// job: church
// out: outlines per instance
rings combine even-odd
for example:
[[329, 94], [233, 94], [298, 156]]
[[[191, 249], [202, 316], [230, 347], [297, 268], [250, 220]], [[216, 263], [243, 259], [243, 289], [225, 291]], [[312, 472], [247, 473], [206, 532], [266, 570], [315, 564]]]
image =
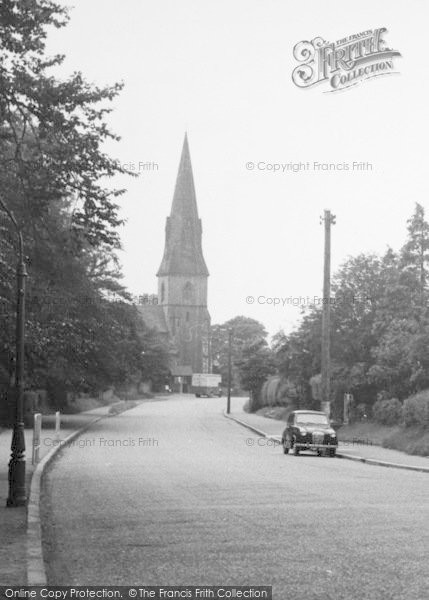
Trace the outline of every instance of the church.
[[202, 248], [202, 223], [199, 217], [188, 140], [185, 135], [170, 214], [166, 219], [164, 255], [157, 273], [158, 283], [158, 304], [138, 305], [141, 316], [148, 326], [154, 328], [169, 342], [172, 349], [171, 356], [171, 371], [173, 390], [186, 392], [190, 390], [193, 373], [211, 373], [210, 340], [210, 316], [207, 306], [207, 286], [209, 273], [204, 258]]

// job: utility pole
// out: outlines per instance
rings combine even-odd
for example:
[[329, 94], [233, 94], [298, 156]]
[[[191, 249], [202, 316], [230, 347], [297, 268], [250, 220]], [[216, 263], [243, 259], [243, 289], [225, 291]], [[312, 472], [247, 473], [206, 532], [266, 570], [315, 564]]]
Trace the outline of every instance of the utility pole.
[[228, 381], [227, 404], [227, 408], [226, 410], [227, 414], [230, 414], [231, 400], [231, 389], [232, 381], [231, 383], [232, 375], [232, 339], [233, 331], [231, 327], [228, 330]]
[[335, 216], [331, 214], [330, 210], [324, 210], [324, 216], [320, 218], [320, 223], [324, 222], [325, 231], [324, 242], [324, 268], [323, 291], [322, 333], [321, 360], [321, 409], [330, 417], [330, 402], [331, 398], [330, 389], [330, 302], [330, 272], [331, 250], [331, 224], [335, 224]]

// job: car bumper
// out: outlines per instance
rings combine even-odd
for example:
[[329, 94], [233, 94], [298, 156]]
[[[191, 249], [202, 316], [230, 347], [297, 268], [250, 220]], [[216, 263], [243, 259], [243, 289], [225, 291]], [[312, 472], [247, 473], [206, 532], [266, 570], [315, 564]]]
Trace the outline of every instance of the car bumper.
[[295, 444], [294, 444], [297, 448], [304, 449], [315, 449], [313, 450], [322, 449], [335, 449], [339, 446], [336, 444], [317, 444], [302, 442], [295, 442]]

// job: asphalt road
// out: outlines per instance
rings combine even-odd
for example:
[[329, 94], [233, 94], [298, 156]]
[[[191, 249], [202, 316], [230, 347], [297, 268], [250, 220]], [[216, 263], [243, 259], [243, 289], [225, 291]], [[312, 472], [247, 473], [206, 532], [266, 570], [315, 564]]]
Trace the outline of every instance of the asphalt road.
[[429, 596], [428, 561], [429, 537], [428, 474], [381, 468], [329, 457], [283, 455], [283, 451], [222, 416], [224, 399], [196, 399], [191, 396], [172, 396], [165, 400], [146, 402], [135, 409], [97, 423], [73, 445], [63, 449], [44, 478], [43, 508], [43, 529], [49, 584], [57, 585], [272, 585], [274, 599], [339, 600], [426, 600]]

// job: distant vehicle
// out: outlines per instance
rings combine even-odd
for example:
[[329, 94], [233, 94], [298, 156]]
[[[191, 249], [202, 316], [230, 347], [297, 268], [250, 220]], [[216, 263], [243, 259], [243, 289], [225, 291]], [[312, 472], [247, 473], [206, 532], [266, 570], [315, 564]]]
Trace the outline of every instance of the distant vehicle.
[[327, 416], [324, 412], [307, 410], [296, 410], [289, 414], [286, 427], [282, 435], [282, 447], [286, 455], [291, 449], [296, 457], [303, 450], [310, 450], [315, 451], [320, 455], [335, 456], [338, 443], [336, 432], [331, 426]]
[[221, 374], [210, 374], [192, 374], [192, 390], [196, 397], [206, 396], [207, 397], [211, 397], [215, 396], [222, 397], [222, 391], [220, 387], [221, 379]]

